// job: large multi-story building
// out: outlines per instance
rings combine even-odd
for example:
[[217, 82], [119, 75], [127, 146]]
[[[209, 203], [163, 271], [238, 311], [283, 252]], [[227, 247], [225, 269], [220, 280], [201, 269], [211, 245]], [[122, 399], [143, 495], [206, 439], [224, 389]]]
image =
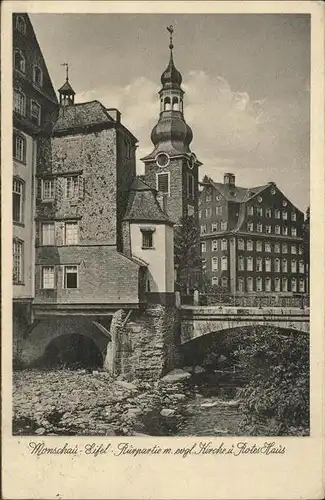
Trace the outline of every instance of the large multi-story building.
[[290, 202], [273, 181], [265, 185], [249, 188], [237, 187], [233, 173], [225, 173], [223, 183], [215, 182], [210, 178], [203, 182], [200, 197], [199, 211], [201, 242], [202, 264], [205, 277], [208, 283], [222, 288], [230, 293], [251, 293], [262, 292], [283, 293], [306, 292], [306, 279], [302, 237], [304, 214]]
[[[40, 131], [45, 128], [55, 115], [58, 104], [42, 53], [40, 49], [31, 23], [27, 14], [13, 14], [13, 195], [12, 217], [13, 221], [13, 316], [15, 329], [23, 329], [29, 324], [31, 315], [31, 305], [34, 295], [35, 243], [35, 225], [34, 221], [35, 201], [35, 181], [37, 150], [37, 137]], [[14, 341], [14, 348], [19, 349], [18, 344]]]

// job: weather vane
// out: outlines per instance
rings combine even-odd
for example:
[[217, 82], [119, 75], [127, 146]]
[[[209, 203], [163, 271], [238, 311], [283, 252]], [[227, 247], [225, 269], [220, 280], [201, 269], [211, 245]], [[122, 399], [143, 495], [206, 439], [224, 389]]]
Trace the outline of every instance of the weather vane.
[[68, 63], [61, 63], [61, 65], [66, 67], [66, 79], [68, 82], [69, 76], [68, 71], [69, 73], [69, 67]]
[[170, 34], [170, 42], [169, 46], [170, 50], [172, 50], [174, 46], [173, 45], [173, 35], [174, 29], [173, 25], [170, 25], [166, 27], [167, 30]]

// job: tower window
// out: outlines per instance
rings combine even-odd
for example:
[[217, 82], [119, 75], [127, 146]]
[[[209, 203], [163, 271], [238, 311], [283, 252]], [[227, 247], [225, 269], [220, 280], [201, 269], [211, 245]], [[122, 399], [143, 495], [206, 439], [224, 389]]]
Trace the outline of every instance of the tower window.
[[26, 162], [26, 140], [24, 136], [20, 134], [14, 133], [13, 136], [13, 158], [17, 160], [24, 163]]
[[64, 266], [64, 288], [67, 289], [74, 289], [78, 288], [78, 266]]
[[40, 125], [41, 115], [41, 107], [36, 101], [32, 99], [31, 102], [30, 116], [32, 121], [36, 123], [38, 125]]
[[33, 68], [33, 83], [39, 87], [42, 87], [43, 83], [43, 74], [41, 69], [36, 65], [34, 65]]
[[188, 197], [193, 199], [195, 195], [195, 188], [194, 177], [193, 175], [188, 173], [187, 178], [188, 184], [187, 182], [188, 193]]
[[14, 90], [13, 100], [14, 100], [13, 106], [15, 112], [23, 116], [27, 115], [26, 114], [26, 99], [25, 94], [17, 90]]
[[12, 208], [13, 212], [13, 222], [22, 223], [23, 221], [23, 206], [24, 186], [24, 182], [17, 179], [13, 179], [13, 204]]
[[16, 30], [22, 34], [26, 35], [26, 25], [25, 21], [23, 17], [18, 15], [16, 18]]
[[22, 241], [18, 239], [14, 239], [13, 242], [13, 283], [16, 284], [22, 284], [23, 280], [23, 249], [24, 249], [23, 245], [24, 245], [23, 241]]
[[169, 194], [170, 181], [169, 178], [169, 172], [164, 172], [166, 173], [157, 173], [156, 176], [156, 190], [160, 192]]
[[55, 275], [55, 271], [54, 266], [46, 266], [42, 267], [42, 288], [45, 289], [54, 289], [55, 287], [54, 285], [55, 281], [54, 279]]
[[178, 111], [179, 111], [179, 101], [177, 97], [173, 97], [172, 102], [172, 109]]
[[22, 73], [25, 73], [25, 58], [21, 50], [17, 49], [15, 49], [14, 52], [14, 68]]
[[145, 249], [152, 249], [153, 247], [153, 230], [145, 229], [141, 229], [142, 237], [142, 248]]
[[164, 111], [168, 111], [171, 110], [171, 102], [169, 97], [166, 97], [164, 100]]

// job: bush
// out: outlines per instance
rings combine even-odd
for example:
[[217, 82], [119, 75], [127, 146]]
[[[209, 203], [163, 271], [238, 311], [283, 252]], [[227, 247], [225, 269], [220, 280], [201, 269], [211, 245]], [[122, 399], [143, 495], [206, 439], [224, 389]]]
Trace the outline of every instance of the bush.
[[234, 353], [237, 364], [249, 382], [240, 392], [242, 418], [240, 429], [248, 435], [309, 435], [309, 336], [303, 333], [281, 332], [273, 328], [263, 328], [258, 327], [250, 334], [244, 332], [238, 350]]

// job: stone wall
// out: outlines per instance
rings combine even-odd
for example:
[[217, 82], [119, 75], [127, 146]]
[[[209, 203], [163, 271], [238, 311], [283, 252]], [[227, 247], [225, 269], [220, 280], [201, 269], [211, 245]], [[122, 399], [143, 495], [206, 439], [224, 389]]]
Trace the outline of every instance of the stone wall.
[[143, 379], [158, 379], [178, 364], [179, 360], [179, 352], [180, 332], [178, 310], [174, 307], [170, 306], [152, 305], [140, 314], [133, 314], [128, 321], [126, 317], [126, 312], [122, 313], [118, 311], [110, 332], [112, 337], [112, 360], [107, 360], [106, 367], [115, 375], [121, 375], [130, 380], [138, 378]]

